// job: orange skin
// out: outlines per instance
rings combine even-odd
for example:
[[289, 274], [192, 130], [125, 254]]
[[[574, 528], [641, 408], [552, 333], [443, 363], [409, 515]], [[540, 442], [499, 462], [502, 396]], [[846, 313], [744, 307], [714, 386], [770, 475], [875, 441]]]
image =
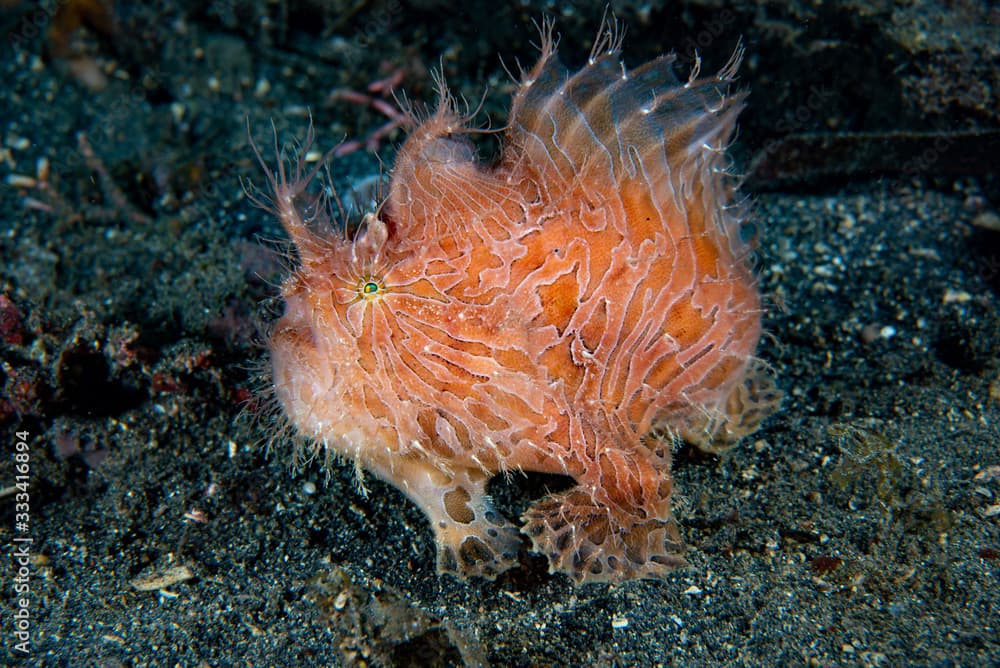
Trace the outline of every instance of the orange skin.
[[316, 449], [340, 455], [400, 488], [425, 511], [437, 536], [439, 570], [457, 575], [493, 577], [518, 563], [519, 530], [492, 507], [484, 489], [492, 475], [513, 469], [570, 475], [579, 486], [539, 501], [524, 514], [522, 530], [556, 570], [583, 582], [659, 577], [684, 564], [684, 545], [672, 515], [671, 440], [682, 438], [710, 451], [725, 449], [756, 428], [780, 398], [752, 359], [760, 334], [761, 301], [739, 233], [738, 208], [727, 207], [732, 190], [719, 166], [743, 98], [726, 92], [739, 58], [714, 77], [678, 83], [671, 72], [672, 57], [662, 57], [624, 76], [617, 58], [621, 42], [611, 28], [602, 33], [588, 66], [571, 77], [556, 60], [550, 25], [545, 27], [540, 62], [524, 75], [512, 107], [502, 159], [493, 166], [480, 165], [463, 135], [467, 126], [444, 89], [438, 111], [415, 127], [397, 156], [386, 202], [366, 217], [355, 239], [318, 231], [321, 215], [304, 216], [300, 202], [311, 176], [271, 174], [271, 206], [296, 244], [300, 266], [282, 288], [286, 307], [270, 342], [275, 394], [288, 420]]

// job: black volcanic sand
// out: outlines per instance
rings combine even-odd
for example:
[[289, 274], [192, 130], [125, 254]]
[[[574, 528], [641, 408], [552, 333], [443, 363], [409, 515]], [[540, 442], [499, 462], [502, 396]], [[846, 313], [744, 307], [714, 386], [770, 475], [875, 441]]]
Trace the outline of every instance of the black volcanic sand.
[[[320, 149], [367, 134], [385, 120], [373, 111], [326, 99], [338, 86], [359, 89], [403, 65], [410, 99], [432, 99], [426, 66], [443, 65], [452, 87], [474, 101], [489, 86], [484, 111], [499, 128], [511, 86], [499, 62], [530, 64], [538, 7], [454, 12], [437, 3], [281, 3], [150, 3], [118, 10], [118, 32], [107, 33], [89, 15], [101, 2], [69, 2], [54, 19], [30, 2], [1, 10], [3, 102], [0, 340], [0, 418], [4, 452], [14, 452], [17, 432], [29, 432], [30, 527], [15, 532], [13, 456], [0, 462], [0, 536], [11, 554], [0, 562], [4, 656], [10, 664], [55, 666], [398, 665], [590, 666], [703, 665], [1000, 665], [1000, 531], [1000, 240], [996, 173], [959, 147], [970, 143], [997, 155], [997, 14], [976, 3], [843, 5], [819, 9], [793, 3], [713, 9], [711, 3], [623, 5], [630, 66], [675, 46], [687, 56], [696, 37], [708, 71], [722, 65], [741, 34], [749, 51], [741, 82], [752, 90], [736, 155], [754, 185], [759, 274], [770, 305], [760, 355], [773, 366], [788, 399], [755, 437], [720, 459], [677, 452], [678, 511], [692, 566], [662, 581], [577, 587], [525, 552], [522, 567], [490, 583], [436, 577], [430, 528], [395, 489], [368, 478], [364, 497], [350, 467], [291, 469], [287, 437], [265, 452], [270, 424], [253, 398], [267, 364], [258, 333], [280, 312], [275, 285], [283, 274], [280, 228], [244, 196], [240, 179], [263, 180], [247, 143], [247, 122], [258, 143], [269, 147], [272, 120], [283, 138], [303, 137], [311, 110]], [[31, 655], [15, 648], [15, 536], [30, 536]], [[560, 16], [565, 61], [582, 62], [604, 5]], [[534, 477], [495, 481], [493, 491], [511, 517], [562, 479]], [[331, 176], [343, 188], [380, 172], [379, 160], [363, 151], [332, 161]], [[846, 154], [815, 150], [817, 131], [859, 148]], [[55, 20], [83, 25], [70, 39], [43, 33]], [[42, 157], [48, 160], [50, 189], [29, 184]], [[103, 90], [90, 90], [81, 76], [89, 67], [104, 74]], [[381, 151], [386, 169], [402, 136], [395, 133]], [[796, 133], [798, 152], [779, 140]]]

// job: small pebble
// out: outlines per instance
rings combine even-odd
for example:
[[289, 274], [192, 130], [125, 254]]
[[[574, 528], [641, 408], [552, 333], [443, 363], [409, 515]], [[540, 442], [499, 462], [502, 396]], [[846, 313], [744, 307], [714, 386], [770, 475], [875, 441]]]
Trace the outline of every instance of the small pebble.
[[30, 140], [24, 137], [18, 137], [13, 135], [8, 137], [7, 144], [10, 148], [17, 150], [25, 150], [30, 147], [31, 143]]
[[995, 231], [1000, 231], [1000, 215], [992, 211], [983, 211], [976, 215], [972, 220], [972, 224], [983, 229]]
[[992, 400], [1000, 402], [1000, 378], [999, 378], [991, 383], [989, 387], [989, 395]]
[[961, 290], [954, 290], [950, 288], [946, 290], [946, 292], [942, 300], [944, 304], [955, 303], [966, 303], [972, 300], [972, 295], [965, 291]]

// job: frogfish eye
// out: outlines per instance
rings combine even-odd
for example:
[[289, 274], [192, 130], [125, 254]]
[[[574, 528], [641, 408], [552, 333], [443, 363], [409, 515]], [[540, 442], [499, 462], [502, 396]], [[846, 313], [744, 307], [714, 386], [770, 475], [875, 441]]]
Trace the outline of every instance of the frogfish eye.
[[363, 284], [362, 293], [367, 296], [376, 294], [380, 291], [380, 286], [376, 283], [372, 281], [368, 281]]

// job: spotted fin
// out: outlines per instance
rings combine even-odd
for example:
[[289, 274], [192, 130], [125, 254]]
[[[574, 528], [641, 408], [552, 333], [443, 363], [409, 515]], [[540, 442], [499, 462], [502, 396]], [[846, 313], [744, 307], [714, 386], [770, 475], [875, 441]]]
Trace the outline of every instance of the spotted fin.
[[754, 360], [745, 373], [743, 381], [735, 386], [717, 408], [706, 410], [690, 422], [678, 435], [684, 440], [695, 445], [702, 451], [718, 454], [730, 449], [742, 439], [758, 430], [763, 420], [777, 411], [783, 399], [783, 394], [777, 387], [771, 374], [764, 364]]

